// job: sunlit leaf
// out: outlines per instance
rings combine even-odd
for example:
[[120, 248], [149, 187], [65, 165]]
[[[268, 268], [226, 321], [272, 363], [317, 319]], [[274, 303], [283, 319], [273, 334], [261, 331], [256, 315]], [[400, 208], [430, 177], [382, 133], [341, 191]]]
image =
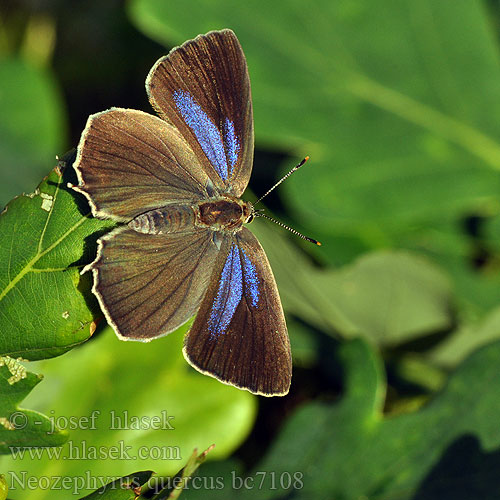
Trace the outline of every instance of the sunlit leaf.
[[69, 180], [75, 180], [72, 170], [61, 170], [62, 166], [56, 167], [32, 194], [19, 196], [10, 202], [0, 217], [0, 331], [0, 354], [34, 360], [59, 355], [86, 340], [91, 334], [91, 325], [98, 312], [95, 301], [90, 293], [91, 279], [88, 275], [80, 276], [82, 259], [91, 260], [87, 251], [95, 252], [96, 231], [103, 230], [111, 224], [89, 217], [89, 208], [83, 202], [81, 212], [77, 204], [75, 195], [66, 185]]

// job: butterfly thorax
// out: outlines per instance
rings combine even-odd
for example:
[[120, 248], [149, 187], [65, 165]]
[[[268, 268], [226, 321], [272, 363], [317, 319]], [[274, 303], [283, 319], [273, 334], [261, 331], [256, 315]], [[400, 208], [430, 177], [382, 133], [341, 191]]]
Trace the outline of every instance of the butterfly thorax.
[[216, 231], [238, 231], [245, 222], [250, 222], [254, 211], [252, 204], [230, 195], [225, 195], [202, 201], [193, 207], [195, 214], [195, 221], [196, 225], [209, 228]]

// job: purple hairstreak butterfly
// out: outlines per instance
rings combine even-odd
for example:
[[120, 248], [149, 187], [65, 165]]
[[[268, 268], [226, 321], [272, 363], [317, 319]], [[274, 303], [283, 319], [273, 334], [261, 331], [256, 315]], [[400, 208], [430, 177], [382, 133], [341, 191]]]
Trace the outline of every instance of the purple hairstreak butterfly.
[[92, 270], [94, 278], [93, 292], [97, 297], [107, 320], [121, 340], [149, 341], [174, 331], [197, 313], [194, 323], [185, 337], [183, 351], [186, 359], [194, 368], [223, 382], [264, 396], [285, 395], [290, 388], [292, 369], [291, 352], [284, 315], [274, 277], [265, 253], [257, 239], [244, 225], [260, 214], [251, 204], [240, 199], [248, 183], [252, 168], [254, 135], [250, 83], [245, 56], [237, 38], [231, 30], [226, 29], [199, 36], [174, 49], [153, 66], [145, 82], [149, 99], [159, 117], [136, 110], [115, 108], [90, 116], [80, 141], [75, 166], [80, 185], [72, 187], [87, 197], [94, 216], [122, 223], [98, 241], [97, 258], [83, 271]]

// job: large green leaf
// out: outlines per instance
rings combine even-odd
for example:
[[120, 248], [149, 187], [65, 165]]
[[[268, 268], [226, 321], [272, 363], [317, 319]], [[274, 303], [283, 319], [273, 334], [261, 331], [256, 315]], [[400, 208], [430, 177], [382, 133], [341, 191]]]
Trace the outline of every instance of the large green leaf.
[[495, 471], [500, 465], [499, 390], [500, 343], [495, 343], [475, 353], [452, 375], [447, 385], [426, 407], [414, 413], [385, 418], [382, 413], [385, 393], [385, 382], [380, 359], [363, 343], [357, 340], [343, 346], [341, 356], [346, 372], [345, 394], [338, 404], [311, 403], [302, 408], [290, 419], [264, 459], [248, 475], [235, 477], [231, 472], [221, 480], [228, 487], [218, 492], [193, 492], [193, 498], [234, 498], [234, 490], [229, 486], [239, 484], [238, 498], [255, 498], [255, 491], [259, 490], [259, 499], [283, 498], [288, 495], [295, 499], [396, 499], [453, 498], [457, 500], [469, 500], [473, 498], [497, 498], [500, 493], [500, 482]]
[[[370, 253], [360, 258], [351, 266], [347, 266], [338, 273], [338, 277], [329, 283], [331, 299], [344, 314], [363, 332], [378, 343], [387, 344], [396, 344], [423, 334], [448, 329], [452, 324], [451, 291], [447, 277], [439, 269], [426, 259], [413, 254], [400, 251], [382, 251]], [[324, 276], [318, 276], [319, 283], [328, 283]]]
[[[257, 144], [281, 148], [298, 156], [311, 154], [309, 171], [295, 174], [281, 188], [295, 216], [294, 224], [328, 243], [318, 253], [320, 259], [334, 263], [370, 248], [401, 247], [422, 251], [434, 257], [456, 276], [456, 289], [467, 304], [484, 311], [500, 301], [499, 279], [488, 280], [469, 269], [466, 241], [459, 222], [466, 213], [498, 213], [500, 170], [500, 70], [497, 45], [482, 1], [472, 0], [468, 2], [421, 0], [361, 0], [317, 1], [307, 7], [297, 0], [229, 4], [226, 0], [192, 0], [189, 9], [179, 0], [131, 0], [130, 17], [142, 31], [159, 42], [172, 46], [205, 31], [229, 26], [237, 33], [247, 56], [252, 84]], [[446, 246], [446, 240], [459, 244]]]
[[31, 195], [21, 195], [10, 202], [0, 217], [0, 332], [0, 354], [34, 360], [58, 355], [86, 340], [90, 334], [90, 326], [96, 313], [95, 301], [90, 293], [91, 279], [88, 275], [80, 276], [82, 258], [90, 260], [88, 253], [84, 256], [84, 250], [90, 246], [90, 251], [95, 252], [95, 232], [109, 227], [109, 223], [88, 217], [90, 209], [83, 202], [81, 210], [88, 213], [82, 214], [75, 200], [75, 195], [66, 185], [68, 181], [74, 181], [74, 174], [60, 163]]
[[[82, 479], [88, 470], [91, 478], [116, 477], [128, 474], [132, 470], [153, 470], [159, 475], [173, 475], [181, 469], [194, 448], [205, 449], [215, 443], [215, 447], [209, 457], [224, 458], [240, 444], [252, 427], [256, 410], [256, 398], [249, 393], [223, 384], [214, 379], [198, 373], [187, 364], [181, 353], [184, 328], [151, 343], [121, 342], [110, 328], [104, 329], [98, 337], [60, 357], [36, 363], [45, 376], [45, 394], [33, 394], [28, 403], [41, 411], [52, 411], [62, 429], [66, 423], [71, 436], [58, 455], [46, 453], [34, 461], [27, 455], [16, 460], [5, 458], [0, 462], [0, 469], [16, 475], [27, 469], [32, 477], [59, 476], [71, 478], [67, 479], [69, 486]], [[44, 498], [45, 491], [38, 489], [30, 492], [30, 500]], [[67, 491], [51, 491], [51, 499], [68, 498]], [[85, 484], [90, 488], [94, 479], [89, 479]]]
[[0, 209], [12, 198], [22, 192], [31, 192], [46, 172], [45, 165], [50, 165], [63, 146], [64, 128], [64, 120], [62, 100], [53, 77], [48, 71], [37, 68], [18, 58], [10, 57], [0, 58], [0, 151]]
[[54, 420], [36, 411], [23, 409], [18, 406], [42, 379], [42, 377], [30, 372], [17, 360], [6, 357], [0, 357], [0, 454], [15, 454], [17, 450], [26, 448], [61, 446], [69, 437], [66, 431], [58, 429]]

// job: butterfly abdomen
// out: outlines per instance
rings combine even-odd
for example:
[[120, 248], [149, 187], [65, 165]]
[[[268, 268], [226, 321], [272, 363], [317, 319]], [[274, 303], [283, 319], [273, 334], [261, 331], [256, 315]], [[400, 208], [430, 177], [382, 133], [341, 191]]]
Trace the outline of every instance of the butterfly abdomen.
[[192, 227], [195, 221], [195, 215], [192, 207], [188, 205], [173, 205], [149, 211], [134, 218], [128, 225], [131, 228], [140, 233], [149, 234], [164, 234], [177, 232], [189, 227]]
[[200, 202], [195, 209], [197, 225], [207, 227], [213, 230], [221, 230], [234, 231], [240, 229], [242, 225], [248, 218], [253, 211], [251, 204], [237, 198], [226, 195], [226, 196], [216, 199]]

